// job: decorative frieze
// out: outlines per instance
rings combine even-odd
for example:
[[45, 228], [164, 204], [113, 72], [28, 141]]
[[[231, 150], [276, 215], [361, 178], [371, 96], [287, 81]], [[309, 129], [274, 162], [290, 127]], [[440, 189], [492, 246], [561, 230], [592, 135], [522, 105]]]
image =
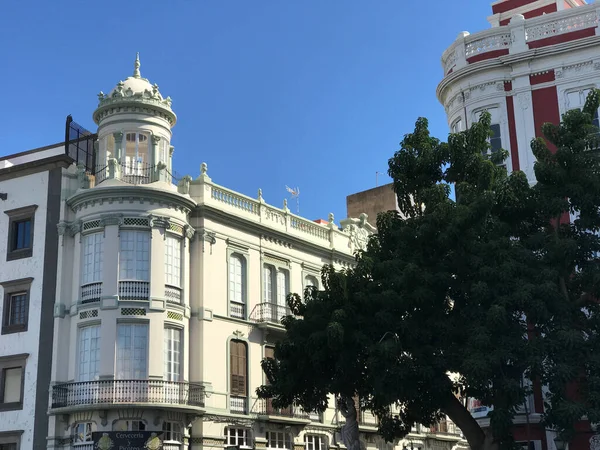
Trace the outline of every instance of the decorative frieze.
[[[201, 243], [203, 254], [205, 251], [205, 244], [208, 242], [210, 245], [210, 254], [212, 254], [213, 245], [217, 244], [216, 243], [216, 233], [208, 230], [204, 228], [200, 228], [197, 232], [199, 239]], [[194, 231], [189, 232], [187, 228], [185, 233], [190, 236], [189, 238], [193, 237]], [[189, 230], [194, 230], [190, 225]]]

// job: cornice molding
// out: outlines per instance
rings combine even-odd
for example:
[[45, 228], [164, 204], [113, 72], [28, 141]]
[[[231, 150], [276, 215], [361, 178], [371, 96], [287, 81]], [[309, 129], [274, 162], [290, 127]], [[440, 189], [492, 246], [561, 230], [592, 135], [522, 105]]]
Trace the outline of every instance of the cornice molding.
[[[309, 252], [332, 261], [339, 260], [353, 265], [355, 260], [354, 256], [339, 251], [334, 248], [321, 246], [317, 244], [277, 230], [268, 229], [269, 233], [276, 239], [288, 241], [296, 250]], [[236, 227], [241, 230], [251, 232], [257, 236], [265, 235], [265, 226], [246, 219], [242, 217], [233, 215], [208, 205], [199, 205], [191, 214], [201, 218], [207, 218], [218, 221], [226, 225]]]
[[135, 202], [164, 205], [187, 214], [196, 206], [196, 202], [189, 197], [177, 193], [145, 186], [127, 185], [123, 186], [97, 187], [88, 189], [80, 190], [67, 199], [67, 203], [72, 210], [76, 212], [81, 210], [87, 207], [105, 203], [116, 203]]
[[[436, 90], [436, 95], [439, 101], [444, 104], [443, 99], [448, 88], [462, 78], [474, 75], [478, 73], [495, 69], [505, 68], [509, 65], [530, 61], [534, 59], [538, 60], [545, 57], [552, 57], [577, 50], [583, 50], [591, 47], [600, 46], [600, 36], [591, 36], [588, 37], [561, 43], [550, 46], [531, 49], [521, 52], [505, 55], [495, 58], [484, 60], [469, 64], [445, 76], [440, 82]], [[527, 74], [536, 73], [546, 70], [558, 69], [560, 67], [550, 67], [546, 68], [537, 68], [532, 70]], [[559, 62], [555, 66], [560, 66], [563, 64]]]

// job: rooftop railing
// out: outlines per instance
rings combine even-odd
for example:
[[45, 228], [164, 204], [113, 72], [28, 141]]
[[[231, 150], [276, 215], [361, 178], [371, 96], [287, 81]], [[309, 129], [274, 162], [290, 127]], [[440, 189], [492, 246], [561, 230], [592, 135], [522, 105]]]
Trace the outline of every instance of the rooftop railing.
[[453, 44], [443, 52], [441, 61], [445, 76], [454, 71], [466, 66], [471, 58], [498, 50], [507, 50], [509, 54], [520, 53], [536, 46], [536, 42], [576, 31], [598, 27], [600, 14], [600, 4], [594, 3], [548, 14], [525, 20], [518, 16], [514, 17], [508, 25], [495, 27], [473, 34], [461, 33]]

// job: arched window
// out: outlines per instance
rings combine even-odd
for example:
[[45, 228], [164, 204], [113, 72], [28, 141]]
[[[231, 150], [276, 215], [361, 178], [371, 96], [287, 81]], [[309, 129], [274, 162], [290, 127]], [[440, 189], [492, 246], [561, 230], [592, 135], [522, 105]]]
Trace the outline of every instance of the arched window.
[[229, 258], [229, 288], [230, 316], [238, 318], [246, 318], [246, 289], [245, 285], [246, 281], [245, 270], [246, 260], [242, 255], [236, 254], [232, 254]]
[[246, 412], [248, 379], [247, 378], [247, 346], [245, 342], [237, 340], [230, 340], [230, 364], [229, 368], [230, 374], [230, 396], [231, 400], [230, 407], [231, 411], [244, 413]]
[[319, 287], [319, 283], [317, 277], [316, 277], [312, 275], [306, 275], [304, 281], [304, 286], [305, 288], [310, 286]]

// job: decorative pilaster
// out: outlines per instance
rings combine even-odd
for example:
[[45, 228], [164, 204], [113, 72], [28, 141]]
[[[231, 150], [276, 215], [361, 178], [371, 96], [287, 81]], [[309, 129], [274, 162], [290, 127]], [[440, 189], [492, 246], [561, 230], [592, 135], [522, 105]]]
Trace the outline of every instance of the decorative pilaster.
[[457, 36], [456, 40], [455, 51], [455, 55], [456, 61], [454, 70], [457, 70], [466, 66], [467, 65], [466, 54], [466, 45], [465, 41], [466, 37], [470, 35], [470, 32], [464, 31]]

